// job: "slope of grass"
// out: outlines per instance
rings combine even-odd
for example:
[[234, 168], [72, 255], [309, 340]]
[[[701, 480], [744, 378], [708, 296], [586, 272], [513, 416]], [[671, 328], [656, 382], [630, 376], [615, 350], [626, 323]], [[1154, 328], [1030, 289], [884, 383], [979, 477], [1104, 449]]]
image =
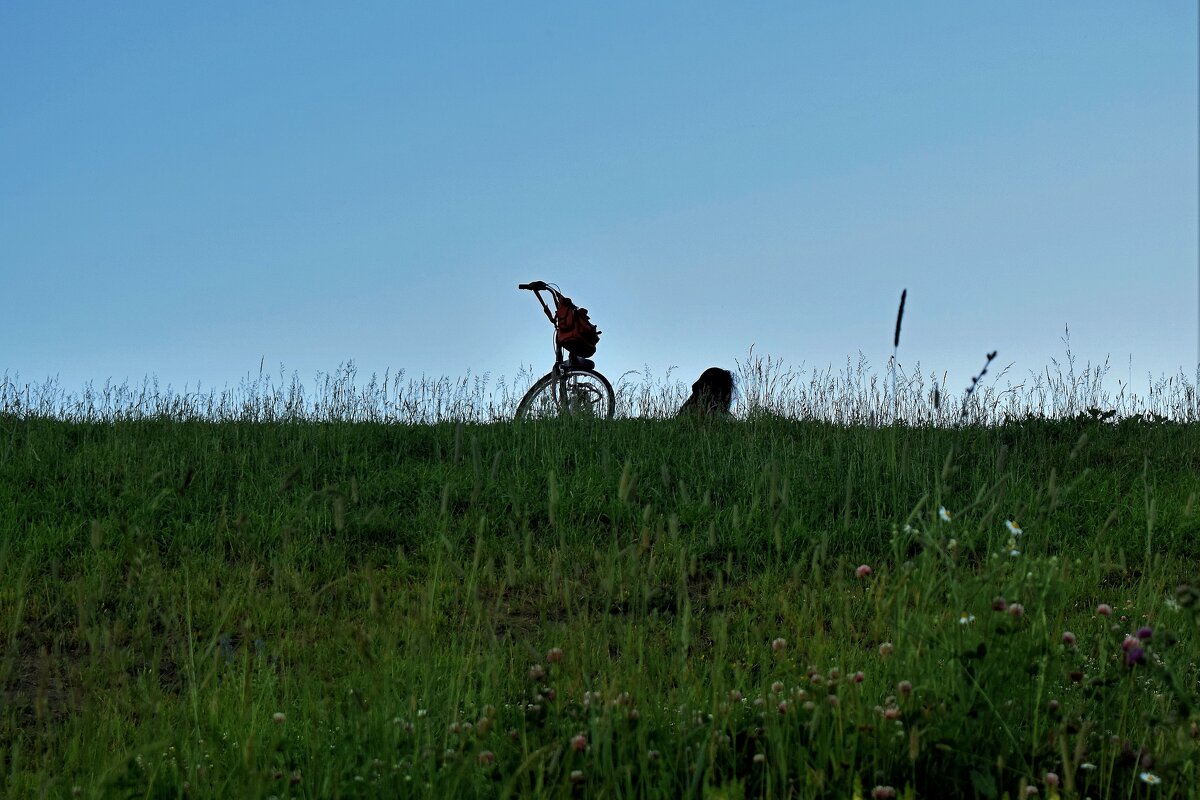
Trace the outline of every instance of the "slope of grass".
[[1019, 797], [1031, 786], [1066, 797], [1191, 797], [1200, 774], [1198, 597], [1200, 428], [1188, 424], [1070, 420], [981, 427], [842, 427], [756, 415], [746, 421], [710, 424], [656, 420], [422, 426], [355, 424], [128, 421], [110, 424], [7, 418], [0, 430], [0, 618], [3, 634], [0, 788], [10, 796], [291, 797], [453, 796], [722, 797], [856, 796]]

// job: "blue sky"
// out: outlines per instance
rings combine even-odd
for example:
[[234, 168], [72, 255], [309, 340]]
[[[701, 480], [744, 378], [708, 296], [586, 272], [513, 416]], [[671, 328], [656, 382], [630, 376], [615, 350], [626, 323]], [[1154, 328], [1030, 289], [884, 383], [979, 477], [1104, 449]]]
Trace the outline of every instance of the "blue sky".
[[683, 379], [756, 350], [813, 368], [863, 353], [881, 371], [890, 353], [899, 291], [910, 291], [899, 357], [965, 384], [993, 348], [1016, 380], [1062, 356], [1064, 325], [1081, 360], [1112, 358], [1116, 378], [1195, 369], [1197, 356], [1197, 4], [1122, 2], [906, 3], [119, 3], [7, 2], [0, 6], [0, 250], [6, 330], [0, 368], [32, 382], [56, 375], [68, 387], [109, 378], [220, 385], [282, 364], [306, 378], [353, 358], [361, 371], [507, 375], [549, 362], [549, 327], [518, 281], [550, 279], [588, 308], [604, 332], [596, 361], [612, 377], [647, 365], [656, 376], [675, 365]]

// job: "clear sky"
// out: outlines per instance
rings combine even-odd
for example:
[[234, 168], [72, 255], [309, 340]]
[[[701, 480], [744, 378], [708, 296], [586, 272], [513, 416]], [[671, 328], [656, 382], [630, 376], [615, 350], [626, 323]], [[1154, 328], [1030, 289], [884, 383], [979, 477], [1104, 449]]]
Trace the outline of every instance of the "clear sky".
[[689, 381], [707, 365], [731, 365], [751, 347], [801, 366], [840, 365], [861, 351], [881, 371], [890, 353], [899, 292], [909, 292], [899, 360], [944, 371], [963, 386], [993, 348], [1018, 379], [1062, 356], [1064, 325], [1081, 360], [1111, 358], [1120, 379], [1196, 368], [1198, 286], [1198, 24], [1196, 0], [1141, 2], [419, 3], [397, 2], [62, 3], [9, 0], [0, 5], [0, 291], [4, 312], [0, 368], [31, 382], [57, 375], [65, 385], [156, 376], [164, 383], [220, 385], [281, 364], [306, 379], [352, 358], [363, 372], [404, 369], [411, 375], [514, 374], [520, 365], [549, 365], [549, 326], [519, 281], [552, 280], [590, 311], [604, 332], [596, 360], [611, 377], [647, 365], [657, 376], [673, 365]]

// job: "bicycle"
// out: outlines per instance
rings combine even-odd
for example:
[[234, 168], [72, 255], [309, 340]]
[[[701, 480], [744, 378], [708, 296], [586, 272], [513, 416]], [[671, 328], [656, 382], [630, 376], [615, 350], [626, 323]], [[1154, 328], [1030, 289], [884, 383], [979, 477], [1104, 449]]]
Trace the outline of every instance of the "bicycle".
[[555, 330], [554, 346], [555, 362], [549, 372], [537, 380], [524, 396], [518, 405], [515, 416], [517, 420], [556, 417], [561, 415], [612, 419], [615, 412], [615, 394], [609, 380], [595, 368], [595, 362], [569, 352], [565, 360], [563, 347], [558, 338], [559, 329], [557, 321], [541, 295], [543, 291], [551, 293], [557, 309], [565, 299], [558, 289], [542, 281], [519, 284], [518, 289], [533, 291]]

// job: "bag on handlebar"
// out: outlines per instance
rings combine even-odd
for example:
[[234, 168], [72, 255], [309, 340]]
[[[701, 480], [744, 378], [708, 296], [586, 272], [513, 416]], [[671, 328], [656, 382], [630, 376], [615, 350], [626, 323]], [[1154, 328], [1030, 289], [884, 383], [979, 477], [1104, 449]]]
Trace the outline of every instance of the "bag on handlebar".
[[567, 297], [555, 291], [556, 310], [555, 314], [556, 340], [559, 345], [574, 355], [583, 358], [588, 358], [595, 353], [601, 332], [590, 320], [587, 309], [578, 307]]

